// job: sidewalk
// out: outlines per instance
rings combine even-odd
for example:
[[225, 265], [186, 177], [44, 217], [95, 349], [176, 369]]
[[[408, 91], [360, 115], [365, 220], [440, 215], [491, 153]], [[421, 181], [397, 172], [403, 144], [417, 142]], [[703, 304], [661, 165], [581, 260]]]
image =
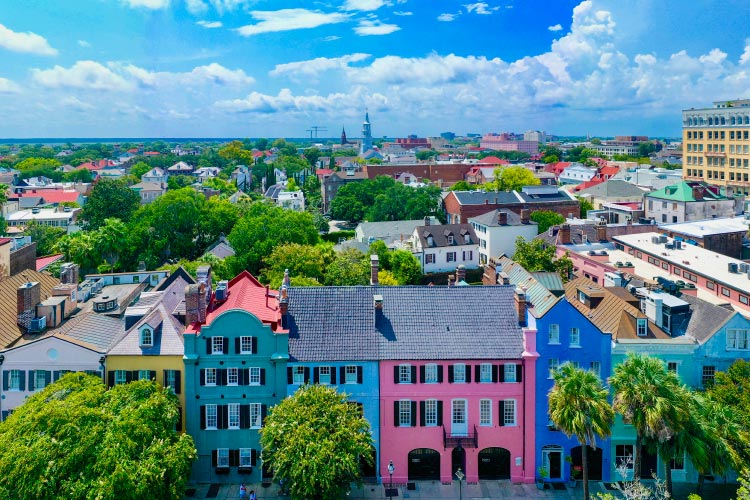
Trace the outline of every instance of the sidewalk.
[[[461, 499], [468, 500], [492, 500], [512, 498], [538, 499], [542, 498], [579, 499], [583, 497], [582, 485], [580, 481], [575, 489], [553, 490], [538, 490], [535, 484], [513, 484], [508, 481], [492, 481], [488, 480], [475, 484], [462, 483], [460, 494], [458, 483], [443, 485], [437, 481], [415, 481], [415, 489], [398, 488], [399, 496], [394, 499], [433, 500]], [[221, 485], [215, 496], [208, 496], [210, 484], [199, 484], [190, 486], [194, 491], [193, 495], [185, 497], [194, 499], [214, 498], [221, 500], [237, 500], [239, 496], [239, 485]], [[737, 486], [707, 483], [701, 498], [715, 500], [730, 500], [734, 498]], [[366, 484], [362, 489], [353, 489], [347, 498], [354, 500], [382, 500], [386, 499], [384, 485]], [[290, 496], [279, 496], [277, 484], [265, 488], [258, 484], [246, 484], [248, 492], [255, 489], [258, 500], [289, 500]], [[686, 500], [689, 493], [695, 492], [695, 485], [690, 483], [675, 483], [674, 490], [676, 500]], [[606, 489], [602, 482], [591, 482], [590, 489], [592, 496], [598, 493], [617, 493]]]

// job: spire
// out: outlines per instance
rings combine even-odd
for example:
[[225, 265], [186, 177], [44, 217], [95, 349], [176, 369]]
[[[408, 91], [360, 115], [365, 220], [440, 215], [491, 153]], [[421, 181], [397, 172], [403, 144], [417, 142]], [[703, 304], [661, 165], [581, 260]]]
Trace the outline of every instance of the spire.
[[345, 129], [343, 125], [342, 126], [341, 140], [340, 144], [343, 145], [349, 144], [348, 143], [348, 141], [346, 135]]
[[367, 107], [366, 109], [365, 119], [364, 123], [369, 124], [370, 122], [369, 117], [369, 113]]

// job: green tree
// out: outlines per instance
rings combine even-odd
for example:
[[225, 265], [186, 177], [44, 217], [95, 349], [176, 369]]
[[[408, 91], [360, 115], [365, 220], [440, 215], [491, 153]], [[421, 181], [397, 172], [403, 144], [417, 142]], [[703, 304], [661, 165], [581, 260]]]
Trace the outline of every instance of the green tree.
[[459, 181], [449, 188], [450, 191], [472, 191], [478, 189], [479, 186], [470, 184], [464, 180]]
[[349, 248], [337, 253], [325, 273], [324, 284], [327, 286], [344, 286], [367, 285], [370, 281], [370, 266], [369, 257], [354, 248]]
[[202, 186], [217, 190], [223, 195], [229, 195], [233, 194], [238, 191], [237, 186], [233, 182], [222, 179], [218, 177], [214, 177], [203, 180]]
[[221, 147], [218, 152], [219, 156], [224, 159], [235, 164], [243, 164], [252, 165], [254, 160], [252, 151], [245, 149], [244, 145], [241, 141], [235, 140]]
[[549, 411], [550, 417], [557, 427], [568, 437], [575, 436], [581, 444], [584, 500], [589, 500], [588, 455], [588, 447], [596, 448], [596, 438], [607, 438], [611, 433], [611, 429], [614, 419], [614, 411], [608, 401], [608, 390], [594, 373], [577, 368], [570, 363], [566, 363], [553, 374], [554, 385], [549, 394]]
[[102, 263], [102, 256], [98, 244], [97, 231], [83, 231], [65, 235], [58, 240], [54, 246], [54, 250], [65, 255], [66, 260], [74, 262], [79, 265], [82, 271], [89, 272], [96, 272], [98, 265]]
[[66, 182], [72, 182], [91, 183], [93, 180], [93, 174], [87, 169], [77, 169], [69, 172], [63, 173], [62, 179]]
[[107, 263], [112, 270], [116, 268], [121, 251], [127, 245], [128, 237], [128, 228], [120, 219], [108, 218], [100, 228], [94, 232], [93, 239], [97, 251]]
[[285, 272], [287, 269], [291, 276], [311, 278], [322, 284], [325, 270], [334, 258], [333, 245], [328, 243], [316, 245], [305, 245], [294, 243], [287, 243], [276, 246], [268, 257], [263, 259], [265, 266], [261, 276], [274, 288], [279, 288]]
[[586, 218], [589, 210], [594, 210], [595, 208], [593, 204], [587, 199], [582, 197], [578, 197], [580, 209], [581, 218]]
[[[7, 200], [8, 186], [5, 184], [0, 184], [0, 208], [4, 205]], [[0, 214], [0, 235], [5, 234], [7, 224], [1, 213]]]
[[42, 225], [36, 222], [30, 222], [24, 230], [24, 234], [31, 237], [33, 242], [37, 242], [37, 255], [42, 256], [46, 256], [55, 253], [55, 249], [57, 242], [67, 233], [64, 228]]
[[661, 360], [638, 353], [631, 352], [624, 361], [616, 366], [609, 382], [614, 392], [614, 409], [623, 416], [624, 422], [634, 425], [636, 434], [633, 478], [639, 480], [641, 471], [642, 445], [648, 439], [664, 441], [674, 435], [675, 430], [674, 426], [685, 420], [684, 393], [676, 374], [667, 370], [665, 365]]
[[554, 246], [546, 246], [544, 242], [539, 239], [535, 239], [528, 241], [519, 236], [516, 240], [516, 247], [513, 259], [529, 272], [542, 271], [559, 272], [564, 282], [569, 279], [573, 269], [573, 263], [567, 254], [560, 257], [556, 257], [556, 250]]
[[286, 398], [271, 410], [260, 433], [263, 452], [263, 461], [288, 485], [293, 498], [316, 500], [327, 500], [343, 497], [353, 483], [362, 485], [360, 463], [372, 463], [371, 451], [373, 447], [369, 424], [347, 397], [332, 388], [315, 384], [311, 386], [302, 386], [290, 397]]
[[378, 255], [379, 263], [379, 268], [383, 270], [391, 270], [391, 264], [390, 259], [391, 251], [387, 247], [384, 241], [380, 240], [374, 240], [370, 245], [368, 251], [368, 255]]
[[129, 173], [135, 177], [140, 180], [143, 175], [151, 170], [152, 168], [150, 165], [144, 162], [138, 162], [131, 167]]
[[316, 147], [306, 148], [303, 154], [305, 158], [311, 167], [315, 167], [317, 162], [321, 155], [321, 151]]
[[196, 451], [191, 436], [174, 431], [179, 415], [177, 398], [167, 390], [150, 381], [138, 381], [107, 390], [99, 377], [73, 372], [31, 396], [0, 425], [0, 497], [27, 500], [46, 498], [78, 500], [146, 500], [181, 499]]
[[546, 232], [550, 227], [561, 224], [565, 222], [565, 218], [556, 212], [548, 210], [539, 210], [531, 213], [530, 215], [530, 219], [538, 224], [538, 233], [540, 234]]
[[140, 206], [140, 196], [123, 181], [102, 179], [94, 186], [80, 215], [85, 224], [85, 228], [89, 230], [95, 230], [102, 226], [106, 218], [116, 218], [126, 223], [130, 222], [133, 215]]
[[504, 167], [499, 167], [494, 170], [494, 180], [485, 184], [486, 190], [503, 191], [509, 191], [514, 190], [519, 191], [525, 186], [539, 185], [540, 181], [531, 171], [524, 167], [518, 166], [508, 166]]
[[418, 284], [421, 277], [422, 277], [421, 264], [412, 253], [406, 250], [395, 250], [388, 257], [391, 272], [400, 285], [413, 285]]
[[294, 176], [303, 170], [309, 168], [308, 162], [304, 159], [298, 156], [295, 151], [294, 156], [280, 155], [273, 163], [274, 167], [286, 173], [289, 178]]
[[416, 159], [420, 161], [425, 161], [431, 158], [432, 158], [438, 154], [436, 151], [432, 150], [423, 150], [416, 152]]

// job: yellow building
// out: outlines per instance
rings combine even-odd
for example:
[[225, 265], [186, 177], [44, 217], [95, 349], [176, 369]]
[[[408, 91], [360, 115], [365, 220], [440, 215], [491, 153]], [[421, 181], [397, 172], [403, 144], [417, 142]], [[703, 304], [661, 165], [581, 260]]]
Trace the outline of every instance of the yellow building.
[[729, 194], [750, 194], [750, 98], [732, 101], [717, 101], [712, 108], [693, 109], [683, 110], [683, 179], [688, 180], [701, 180], [709, 183], [734, 188]]

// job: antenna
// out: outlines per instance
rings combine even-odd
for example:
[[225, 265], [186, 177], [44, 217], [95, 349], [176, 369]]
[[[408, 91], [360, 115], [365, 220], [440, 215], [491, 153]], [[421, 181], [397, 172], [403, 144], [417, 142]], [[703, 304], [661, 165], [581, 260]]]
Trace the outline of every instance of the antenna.
[[[310, 139], [316, 138], [317, 140], [318, 136], [318, 132], [327, 132], [327, 128], [326, 127], [318, 126], [310, 126], [312, 127], [305, 132], [310, 132]], [[313, 136], [314, 133], [314, 138]]]

